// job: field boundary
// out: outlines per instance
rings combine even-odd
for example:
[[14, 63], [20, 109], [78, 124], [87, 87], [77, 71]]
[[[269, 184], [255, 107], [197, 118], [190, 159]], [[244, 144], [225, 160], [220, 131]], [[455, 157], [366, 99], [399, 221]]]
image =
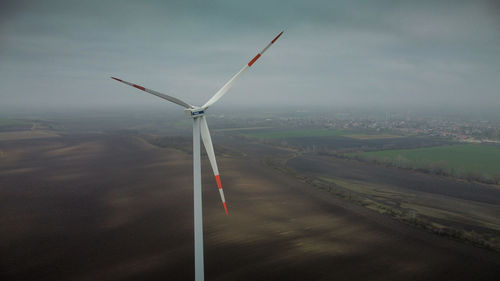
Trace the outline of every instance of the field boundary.
[[342, 180], [328, 178], [317, 176], [313, 176], [302, 174], [287, 166], [288, 161], [302, 154], [302, 152], [296, 152], [287, 157], [277, 158], [273, 158], [269, 157], [264, 159], [263, 163], [276, 170], [293, 177], [304, 183], [316, 188], [327, 192], [342, 200], [358, 205], [370, 210], [390, 217], [405, 224], [421, 229], [439, 236], [469, 244], [496, 252], [500, 252], [500, 240], [472, 231], [468, 231], [447, 226], [436, 223], [434, 219], [421, 214], [417, 214], [410, 209], [406, 210], [382, 203], [352, 189], [342, 184]]

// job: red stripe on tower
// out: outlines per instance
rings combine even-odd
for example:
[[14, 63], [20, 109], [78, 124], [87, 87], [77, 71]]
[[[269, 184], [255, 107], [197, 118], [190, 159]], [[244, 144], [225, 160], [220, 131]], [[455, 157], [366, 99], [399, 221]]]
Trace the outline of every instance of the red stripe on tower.
[[220, 175], [216, 175], [215, 177], [217, 184], [218, 188], [221, 189], [222, 187], [220, 177]]
[[281, 33], [274, 38], [271, 42], [272, 43], [273, 43], [283, 34], [283, 30]]
[[143, 91], [145, 91], [145, 88], [141, 86], [134, 84], [133, 83], [133, 87], [137, 88]]
[[255, 63], [256, 60], [260, 58], [259, 57], [262, 55], [260, 53], [256, 55], [248, 64], [249, 67], [251, 67], [253, 63]]

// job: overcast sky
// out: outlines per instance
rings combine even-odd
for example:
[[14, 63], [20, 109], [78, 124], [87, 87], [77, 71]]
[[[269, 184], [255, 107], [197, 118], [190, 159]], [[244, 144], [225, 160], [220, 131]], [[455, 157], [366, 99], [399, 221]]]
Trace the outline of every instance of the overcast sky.
[[500, 5], [491, 1], [219, 1], [0, 1], [0, 107], [88, 106], [111, 105], [127, 107], [131, 105], [152, 106], [163, 101], [110, 79], [114, 76], [178, 97], [192, 104], [201, 105], [278, 33], [284, 29], [284, 34], [221, 100], [219, 104], [260, 106], [266, 103], [273, 104], [314, 106], [337, 105], [348, 106], [365, 105], [451, 105], [500, 106]]

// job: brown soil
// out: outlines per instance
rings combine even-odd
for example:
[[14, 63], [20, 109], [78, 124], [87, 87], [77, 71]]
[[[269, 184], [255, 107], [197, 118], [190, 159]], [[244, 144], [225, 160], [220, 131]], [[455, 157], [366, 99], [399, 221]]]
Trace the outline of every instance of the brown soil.
[[[0, 142], [0, 234], [0, 280], [193, 280], [192, 162], [188, 154], [176, 150], [155, 147], [139, 138], [120, 135], [64, 136], [59, 138]], [[204, 160], [203, 171], [206, 280], [496, 280], [500, 274], [500, 255], [429, 234], [355, 205], [344, 202], [262, 165], [260, 158], [277, 152], [270, 148], [254, 147], [243, 149], [244, 144], [234, 144], [233, 149], [242, 149], [246, 156], [231, 154], [218, 158], [230, 214], [225, 216], [208, 162]]]

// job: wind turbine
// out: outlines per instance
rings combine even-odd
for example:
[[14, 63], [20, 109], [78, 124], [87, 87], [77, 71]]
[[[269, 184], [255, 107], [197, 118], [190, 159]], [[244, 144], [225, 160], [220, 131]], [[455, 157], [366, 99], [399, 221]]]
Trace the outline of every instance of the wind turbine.
[[249, 68], [258, 60], [261, 56], [283, 33], [282, 31], [264, 48], [238, 72], [201, 107], [191, 105], [179, 99], [114, 77], [111, 78], [118, 81], [169, 101], [184, 107], [185, 114], [193, 119], [193, 171], [194, 193], [194, 225], [195, 259], [195, 281], [204, 281], [203, 241], [202, 206], [201, 172], [200, 151], [200, 133], [212, 168], [225, 212], [228, 215], [227, 207], [222, 187], [211, 138], [205, 116], [205, 111], [222, 97], [232, 86], [235, 81]]

